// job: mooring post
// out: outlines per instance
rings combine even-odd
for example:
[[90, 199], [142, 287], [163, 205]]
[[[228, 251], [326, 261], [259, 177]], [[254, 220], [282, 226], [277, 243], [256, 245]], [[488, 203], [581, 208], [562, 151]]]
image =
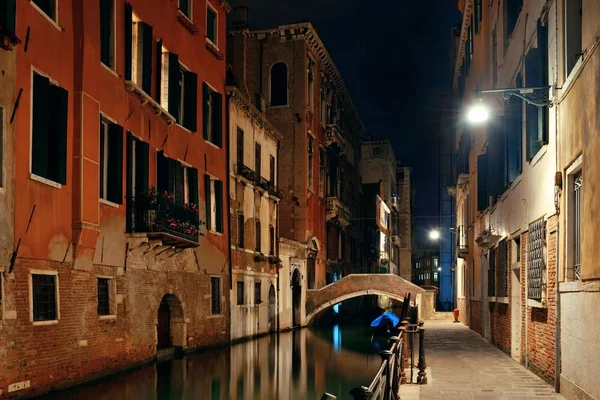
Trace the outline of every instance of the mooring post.
[[395, 346], [395, 351], [394, 353], [395, 357], [395, 361], [393, 367], [393, 371], [391, 371], [392, 379], [392, 390], [396, 398], [399, 391], [400, 377], [401, 366], [402, 362], [401, 339], [397, 336], [392, 336], [389, 340], [393, 343], [392, 346]]
[[370, 400], [372, 394], [373, 394], [371, 390], [365, 386], [361, 386], [351, 390], [350, 393], [354, 400]]
[[419, 369], [417, 381], [418, 384], [427, 384], [426, 364], [425, 355], [424, 342], [425, 328], [421, 325], [419, 328], [419, 360], [418, 367]]

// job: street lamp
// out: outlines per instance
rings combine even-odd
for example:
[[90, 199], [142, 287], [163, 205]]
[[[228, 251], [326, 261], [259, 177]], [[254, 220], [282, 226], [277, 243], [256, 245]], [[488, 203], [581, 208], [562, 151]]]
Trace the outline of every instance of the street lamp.
[[553, 103], [549, 96], [550, 86], [541, 86], [543, 87], [517, 88], [481, 89], [476, 89], [476, 99], [474, 103], [467, 112], [467, 118], [469, 122], [476, 123], [481, 123], [486, 121], [489, 117], [489, 113], [488, 109], [484, 104], [481, 97], [482, 94], [493, 93], [502, 93], [504, 100], [508, 100], [511, 96], [515, 96], [521, 98], [529, 104], [539, 107], [552, 107]]
[[478, 98], [473, 106], [469, 110], [467, 114], [467, 118], [469, 122], [476, 123], [481, 123], [487, 121], [489, 117], [489, 112], [487, 107], [483, 103], [482, 99]]
[[437, 230], [431, 230], [429, 234], [429, 238], [432, 240], [438, 240], [440, 237], [440, 232]]

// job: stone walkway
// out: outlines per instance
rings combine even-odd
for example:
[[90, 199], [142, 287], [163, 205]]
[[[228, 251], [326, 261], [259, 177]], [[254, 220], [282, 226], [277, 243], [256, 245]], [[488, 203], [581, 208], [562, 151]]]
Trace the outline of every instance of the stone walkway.
[[514, 400], [537, 399], [565, 399], [560, 395], [555, 393], [552, 387], [501, 351], [487, 342], [478, 334], [461, 324], [453, 324], [450, 319], [432, 320], [426, 322], [425, 345], [428, 379], [427, 385], [402, 385], [400, 392], [402, 400], [430, 400], [434, 399], [449, 400], [469, 399], [482, 400], [509, 399]]

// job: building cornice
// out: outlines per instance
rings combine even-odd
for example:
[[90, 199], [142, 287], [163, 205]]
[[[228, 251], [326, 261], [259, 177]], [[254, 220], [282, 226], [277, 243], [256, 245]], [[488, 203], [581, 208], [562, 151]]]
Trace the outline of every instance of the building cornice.
[[225, 90], [228, 97], [238, 105], [252, 120], [258, 124], [260, 128], [264, 130], [270, 138], [277, 142], [280, 142], [282, 137], [278, 130], [266, 119], [265, 115], [258, 110], [249, 100], [242, 91], [235, 87], [231, 86], [226, 86]]
[[456, 89], [458, 88], [458, 82], [460, 75], [461, 68], [464, 62], [465, 54], [465, 44], [467, 39], [468, 33], [468, 29], [470, 25], [471, 17], [474, 8], [473, 4], [473, 0], [466, 0], [463, 12], [463, 17], [456, 58], [453, 80], [453, 88]]
[[330, 80], [333, 84], [336, 92], [345, 108], [351, 114], [352, 125], [359, 137], [366, 131], [366, 129], [359, 116], [346, 86], [338, 70], [313, 26], [310, 22], [302, 22], [298, 23], [278, 26], [274, 28], [257, 30], [243, 29], [230, 31], [233, 34], [243, 34], [249, 37], [261, 39], [272, 36], [278, 36], [281, 41], [296, 40], [305, 40], [312, 50], [319, 58]]

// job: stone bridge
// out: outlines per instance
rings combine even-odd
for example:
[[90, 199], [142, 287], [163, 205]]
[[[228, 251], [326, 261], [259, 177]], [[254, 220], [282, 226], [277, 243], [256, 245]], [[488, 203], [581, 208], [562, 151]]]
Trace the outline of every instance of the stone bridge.
[[407, 293], [411, 293], [411, 304], [419, 305], [420, 319], [428, 319], [431, 311], [433, 312], [434, 294], [394, 274], [351, 274], [320, 289], [306, 291], [306, 324], [312, 323], [314, 318], [327, 309], [340, 302], [352, 298], [367, 295], [383, 295], [402, 302]]

